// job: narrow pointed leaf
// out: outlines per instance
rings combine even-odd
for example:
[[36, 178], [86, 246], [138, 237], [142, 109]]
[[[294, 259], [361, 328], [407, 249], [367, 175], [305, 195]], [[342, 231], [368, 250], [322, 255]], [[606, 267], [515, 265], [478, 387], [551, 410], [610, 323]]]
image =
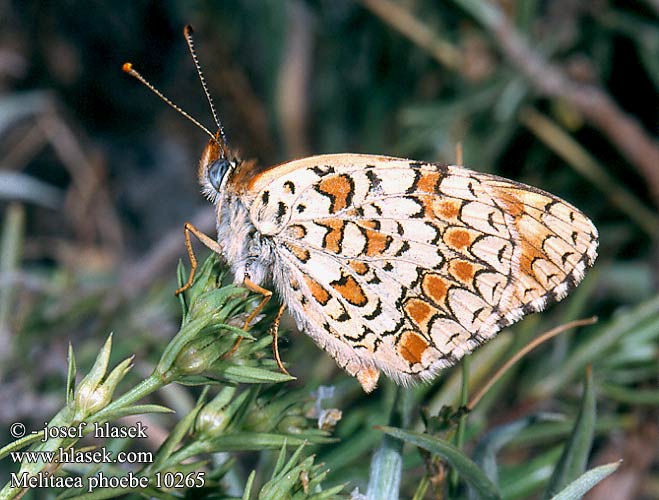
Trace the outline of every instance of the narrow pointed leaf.
[[436, 437], [416, 432], [399, 429], [385, 426], [378, 428], [389, 435], [415, 445], [441, 457], [449, 463], [458, 472], [462, 479], [474, 488], [479, 494], [481, 499], [499, 499], [500, 495], [496, 486], [491, 482], [480, 468], [460, 450], [450, 443]]
[[74, 397], [75, 389], [76, 365], [74, 351], [71, 343], [69, 343], [68, 354], [68, 368], [67, 372], [66, 393], [66, 404], [68, 405], [73, 398]]
[[249, 500], [251, 496], [251, 493], [253, 485], [255, 478], [256, 472], [257, 471], [253, 470], [248, 477], [244, 492], [244, 493], [241, 500]]
[[112, 421], [130, 415], [139, 415], [149, 413], [176, 413], [173, 409], [160, 405], [154, 404], [145, 404], [141, 405], [133, 405], [126, 407], [120, 409], [107, 416], [107, 420]]
[[551, 500], [574, 500], [582, 497], [595, 486], [607, 477], [615, 472], [621, 464], [621, 462], [614, 462], [591, 469], [570, 484], [558, 494], [551, 498]]
[[211, 440], [207, 446], [208, 452], [235, 451], [253, 451], [269, 449], [281, 449], [285, 444], [297, 446], [304, 444], [306, 440], [295, 436], [267, 433], [237, 433], [220, 436]]
[[234, 383], [277, 383], [293, 381], [296, 378], [286, 374], [257, 367], [251, 367], [242, 365], [232, 364], [229, 361], [220, 363], [213, 367], [213, 376]]
[[557, 491], [559, 491], [569, 483], [581, 475], [586, 469], [587, 461], [592, 444], [595, 427], [596, 409], [595, 393], [592, 380], [592, 371], [589, 367], [586, 372], [584, 387], [584, 392], [579, 412], [570, 437], [546, 489], [544, 498], [548, 498]]

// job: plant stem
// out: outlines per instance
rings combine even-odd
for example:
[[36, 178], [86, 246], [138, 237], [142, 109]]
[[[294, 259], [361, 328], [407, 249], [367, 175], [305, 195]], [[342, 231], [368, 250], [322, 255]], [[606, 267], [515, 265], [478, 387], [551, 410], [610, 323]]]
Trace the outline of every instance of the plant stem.
[[167, 384], [157, 375], [154, 373], [147, 378], [94, 415], [91, 417], [95, 421], [101, 421], [105, 419], [110, 419], [113, 412], [122, 408], [130, 405], [152, 393]]
[[8, 358], [11, 354], [11, 347], [14, 343], [10, 341], [10, 320], [16, 287], [12, 282], [19, 266], [22, 251], [25, 221], [25, 211], [23, 206], [17, 203], [9, 204], [4, 220], [0, 248], [0, 276], [4, 282], [0, 287], [0, 347], [0, 362]]
[[[469, 379], [470, 357], [468, 356], [463, 358], [461, 365], [462, 378], [460, 404], [459, 403], [460, 408], [465, 408], [468, 403], [469, 391], [468, 393]], [[462, 449], [464, 444], [467, 414], [465, 413], [459, 418], [455, 440], [455, 444], [458, 449]], [[452, 489], [456, 491], [459, 478], [456, 469], [451, 469], [450, 484]]]

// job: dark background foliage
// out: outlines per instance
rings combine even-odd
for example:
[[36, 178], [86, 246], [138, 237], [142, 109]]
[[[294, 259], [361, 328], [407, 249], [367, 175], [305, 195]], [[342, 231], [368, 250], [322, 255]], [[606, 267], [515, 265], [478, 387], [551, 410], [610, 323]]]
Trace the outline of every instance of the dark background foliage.
[[[2, 442], [8, 441], [7, 424], [18, 420], [37, 428], [62, 405], [67, 343], [73, 341], [81, 366], [89, 365], [108, 331], [114, 330], [116, 357], [135, 353], [137, 371], [146, 373], [176, 328], [175, 263], [184, 256], [182, 224], [189, 219], [213, 234], [212, 208], [199, 194], [195, 166], [208, 137], [120, 70], [128, 60], [167, 96], [214, 131], [213, 122], [182, 36], [183, 25], [194, 25], [198, 55], [231, 145], [248, 157], [272, 165], [294, 158], [329, 152], [365, 152], [452, 163], [461, 142], [466, 166], [528, 183], [568, 199], [593, 219], [601, 234], [600, 257], [585, 284], [563, 303], [512, 328], [493, 355], [476, 355], [471, 365], [477, 386], [505, 354], [551, 327], [582, 316], [599, 315], [600, 324], [561, 336], [526, 357], [470, 419], [469, 440], [497, 425], [541, 410], [575, 415], [584, 366], [592, 361], [598, 393], [598, 429], [591, 464], [625, 458], [625, 466], [609, 483], [621, 489], [616, 498], [659, 498], [656, 456], [659, 443], [656, 297], [658, 284], [659, 124], [659, 4], [654, 0], [540, 0], [495, 2], [402, 0], [290, 0], [34, 2], [0, 0], [0, 178], [5, 234], [11, 226], [24, 230], [23, 245], [4, 247], [0, 303], [0, 414]], [[293, 386], [337, 385], [336, 405], [345, 413], [336, 433], [347, 443], [366, 428], [364, 440], [350, 448], [321, 448], [318, 453], [332, 469], [331, 480], [365, 488], [369, 457], [381, 437], [372, 429], [387, 389], [368, 397], [303, 335], [293, 334], [282, 342], [282, 352], [297, 380]], [[417, 388], [415, 419], [422, 405], [436, 413], [442, 405], [456, 405], [459, 370], [447, 370], [435, 385]], [[612, 339], [601, 352], [575, 360], [574, 353], [596, 341], [621, 314], [636, 315], [642, 306], [651, 309], [645, 324], [628, 327], [639, 337]], [[530, 431], [501, 458], [512, 466], [542, 455], [559, 438]], [[407, 467], [402, 489], [410, 498], [424, 469], [418, 460]], [[195, 393], [178, 390], [162, 396], [169, 405], [188, 408]], [[533, 486], [516, 497], [534, 494]]]

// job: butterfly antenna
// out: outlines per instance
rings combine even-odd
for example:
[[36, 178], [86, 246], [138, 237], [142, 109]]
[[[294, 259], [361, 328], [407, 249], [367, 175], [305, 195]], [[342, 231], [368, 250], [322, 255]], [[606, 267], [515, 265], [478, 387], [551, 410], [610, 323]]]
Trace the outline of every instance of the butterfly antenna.
[[184, 28], [184, 35], [192, 58], [204, 92], [206, 96], [215, 122], [218, 128], [222, 140], [226, 145], [226, 138], [224, 129], [217, 115], [215, 106], [209, 91], [194, 47], [193, 30], [192, 25], [186, 25]]
[[210, 136], [212, 140], [219, 144], [217, 139], [214, 134], [210, 132], [207, 128], [185, 111], [175, 104], [152, 85], [137, 71], [133, 67], [132, 63], [128, 62], [125, 62], [122, 67], [123, 71], [138, 80], [178, 113], [185, 117]]

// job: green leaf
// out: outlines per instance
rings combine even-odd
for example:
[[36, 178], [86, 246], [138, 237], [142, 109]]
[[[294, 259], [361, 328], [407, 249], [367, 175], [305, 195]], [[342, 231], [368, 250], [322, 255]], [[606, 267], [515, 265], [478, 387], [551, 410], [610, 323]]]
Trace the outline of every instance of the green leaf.
[[188, 322], [182, 327], [174, 338], [168, 343], [154, 372], [162, 376], [168, 372], [174, 363], [175, 360], [185, 345], [189, 342], [205, 327], [211, 322], [211, 318], [207, 317], [202, 317]]
[[596, 401], [592, 378], [592, 370], [587, 368], [584, 386], [584, 392], [579, 413], [575, 422], [571, 435], [546, 489], [544, 498], [549, 498], [554, 492], [558, 491], [585, 471], [590, 450], [592, 445], [595, 428], [596, 410]]
[[285, 444], [281, 450], [271, 478], [261, 489], [259, 496], [259, 500], [275, 500], [291, 497], [295, 486], [300, 480], [300, 473], [303, 471], [309, 471], [313, 465], [313, 457], [309, 457], [297, 463], [305, 444], [301, 444], [290, 458], [288, 462], [284, 463], [286, 450]]
[[[181, 259], [179, 259], [176, 270], [178, 288], [181, 288], [185, 283], [187, 279], [185, 267]], [[185, 294], [183, 292], [177, 296], [177, 298], [181, 307], [182, 315], [182, 325], [187, 322], [187, 317], [188, 309], [185, 298]]]
[[142, 405], [133, 405], [118, 409], [118, 410], [107, 416], [107, 420], [115, 420], [126, 416], [150, 413], [175, 413], [174, 410], [164, 406], [155, 404], [144, 404]]
[[[2, 233], [0, 237], [0, 275], [4, 278], [20, 270], [25, 234], [25, 207], [17, 203], [12, 203], [7, 208], [3, 221]], [[10, 331], [9, 327], [14, 308], [17, 289], [19, 287], [3, 285], [0, 288], [0, 330], [5, 330]], [[3, 99], [4, 105], [7, 99]]]
[[[272, 478], [273, 478], [282, 470], [285, 465], [286, 453], [286, 445], [283, 445], [278, 455], [277, 460], [273, 469]], [[304, 445], [300, 445], [298, 450], [301, 451]], [[297, 450], [296, 453], [297, 455]]]
[[31, 433], [19, 439], [8, 444], [1, 449], [0, 450], [0, 460], [5, 458], [7, 456], [13, 451], [16, 451], [43, 439], [44, 432], [43, 430], [33, 434]]
[[482, 499], [499, 499], [500, 495], [497, 488], [487, 477], [479, 467], [460, 450], [450, 443], [439, 438], [416, 432], [384, 426], [378, 428], [387, 434], [420, 447], [430, 452], [439, 456], [448, 462], [452, 467], [456, 469], [462, 478], [477, 491]]
[[426, 493], [428, 490], [429, 485], [430, 487], [430, 482], [427, 475], [424, 475], [419, 482], [414, 494], [411, 500], [422, 500], [426, 498]]
[[204, 390], [201, 395], [196, 405], [191, 412], [186, 415], [174, 428], [163, 444], [162, 444], [157, 453], [154, 461], [148, 468], [149, 471], [154, 472], [159, 470], [164, 465], [175, 450], [192, 427], [198, 414], [203, 407], [207, 390]]
[[373, 456], [370, 467], [369, 480], [367, 492], [367, 498], [372, 499], [398, 499], [402, 472], [402, 441], [385, 435], [380, 446]]
[[[500, 449], [517, 436], [521, 431], [537, 422], [542, 417], [539, 415], [531, 415], [510, 423], [496, 427], [487, 433], [478, 443], [473, 453], [474, 462], [480, 467], [486, 475], [493, 483], [498, 484], [498, 466], [496, 460], [496, 455]], [[469, 495], [470, 498], [478, 497], [472, 489]]]
[[499, 484], [500, 490], [503, 498], [512, 500], [523, 499], [534, 497], [538, 497], [538, 493], [543, 491], [560, 457], [564, 447], [562, 446], [555, 446], [545, 451], [540, 450], [532, 455], [527, 457], [520, 463], [505, 467], [501, 465], [501, 474]]
[[245, 487], [244, 493], [241, 500], [249, 500], [251, 496], [251, 493], [255, 478], [256, 472], [257, 471], [253, 470], [248, 477]]
[[69, 343], [68, 352], [68, 368], [67, 372], [66, 393], [66, 403], [67, 405], [73, 400], [75, 392], [76, 363], [73, 348], [71, 343]]
[[222, 324], [215, 327], [220, 331], [226, 332], [233, 333], [240, 337], [253, 341], [257, 341], [255, 337], [246, 331], [241, 328], [234, 326], [226, 324]]
[[301, 454], [305, 444], [299, 446], [286, 462], [285, 457], [286, 447], [282, 447], [270, 480], [262, 486], [258, 496], [259, 500], [278, 500], [282, 499], [299, 500], [321, 500], [336, 499], [339, 492], [344, 489], [344, 485], [338, 485], [326, 490], [322, 488], [322, 481], [327, 477], [327, 470], [323, 464], [318, 465], [314, 464], [315, 456], [302, 457]]
[[571, 483], [559, 493], [550, 500], [572, 500], [580, 498], [595, 486], [618, 469], [622, 462], [611, 463], [594, 468], [588, 471]]
[[245, 366], [233, 364], [228, 359], [228, 361], [215, 364], [212, 369], [212, 376], [233, 383], [277, 383], [293, 381], [296, 378], [283, 373], [256, 367]]
[[[603, 384], [601, 387], [601, 393], [608, 398], [624, 404], [629, 404], [637, 406], [659, 406], [659, 392], [655, 389], [641, 389], [634, 387], [624, 387], [612, 384]], [[655, 366], [652, 370], [656, 371]]]
[[633, 334], [652, 332], [656, 335], [659, 330], [659, 294], [631, 309], [617, 315], [605, 325], [592, 327], [588, 330], [596, 330], [596, 334], [589, 337], [582, 342], [562, 365], [561, 369], [547, 375], [534, 390], [534, 397], [538, 399], [546, 398], [571, 381], [590, 363], [595, 363], [606, 358], [605, 354], [613, 349], [617, 344]]
[[205, 447], [208, 452], [235, 451], [253, 451], [269, 449], [279, 449], [286, 444], [298, 446], [303, 444], [308, 440], [294, 436], [269, 433], [235, 433], [216, 437], [208, 441]]
[[[186, 296], [185, 299], [187, 303], [187, 312], [190, 313], [196, 302], [199, 297], [209, 290], [217, 288], [217, 271], [215, 267], [217, 261], [215, 253], [211, 253], [207, 259], [196, 269], [195, 278], [190, 288], [184, 292]], [[180, 286], [187, 282], [188, 276], [183, 271], [183, 282]]]

